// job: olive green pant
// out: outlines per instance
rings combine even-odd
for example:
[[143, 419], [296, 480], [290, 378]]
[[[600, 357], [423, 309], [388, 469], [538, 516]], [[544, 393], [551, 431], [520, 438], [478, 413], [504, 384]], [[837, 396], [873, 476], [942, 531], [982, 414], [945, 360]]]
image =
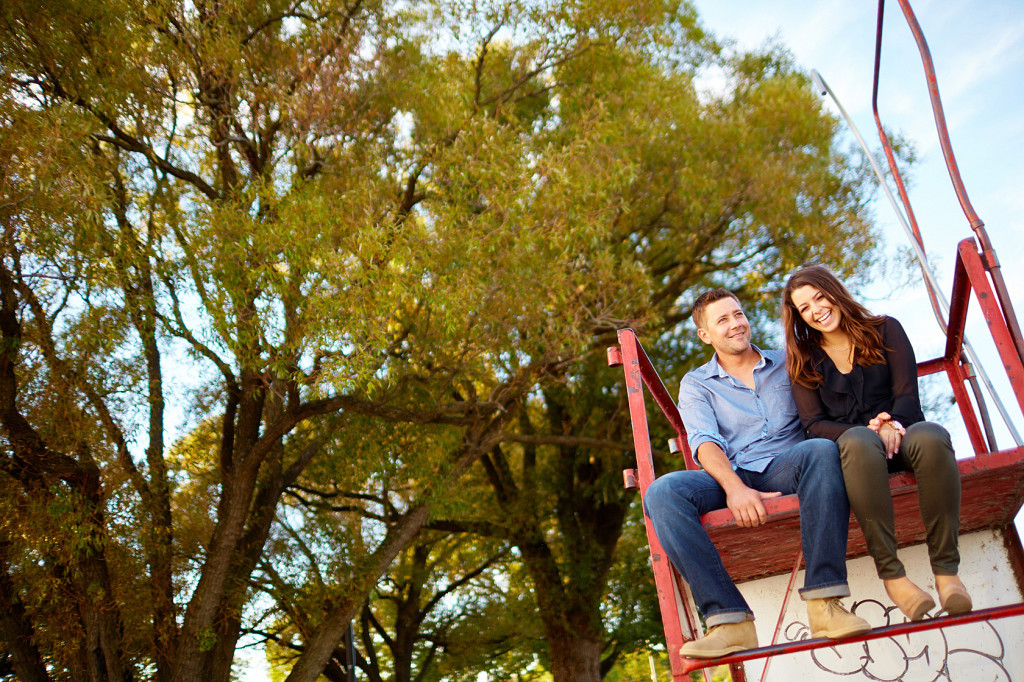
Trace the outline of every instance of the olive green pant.
[[891, 460], [886, 458], [884, 445], [879, 435], [865, 426], [850, 428], [838, 439], [843, 473], [850, 505], [865, 537], [869, 554], [874, 560], [878, 576], [884, 580], [906, 576], [906, 570], [898, 557], [893, 504], [889, 486], [889, 474], [898, 471], [912, 471], [916, 477], [921, 515], [926, 532], [926, 541], [933, 573], [937, 575], [956, 575], [959, 567], [958, 543], [961, 488], [959, 474], [949, 434], [942, 426], [929, 422], [920, 422], [909, 427], [898, 451]]

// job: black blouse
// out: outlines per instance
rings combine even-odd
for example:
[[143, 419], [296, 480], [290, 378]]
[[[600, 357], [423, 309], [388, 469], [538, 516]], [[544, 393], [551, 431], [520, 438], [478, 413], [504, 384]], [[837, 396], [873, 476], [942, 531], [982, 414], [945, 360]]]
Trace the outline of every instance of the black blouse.
[[836, 439], [852, 426], [864, 426], [880, 412], [887, 412], [905, 427], [924, 420], [919, 398], [916, 361], [913, 349], [903, 328], [895, 318], [886, 317], [881, 328], [886, 362], [865, 367], [855, 364], [849, 374], [842, 374], [821, 347], [814, 349], [811, 360], [813, 368], [823, 376], [822, 384], [815, 390], [793, 383], [792, 389], [797, 408], [806, 436]]

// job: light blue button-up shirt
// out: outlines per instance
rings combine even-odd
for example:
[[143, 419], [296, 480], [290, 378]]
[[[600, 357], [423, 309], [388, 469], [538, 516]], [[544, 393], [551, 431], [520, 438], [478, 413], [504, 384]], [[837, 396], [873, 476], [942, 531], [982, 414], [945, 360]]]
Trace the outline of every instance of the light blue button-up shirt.
[[764, 471], [773, 458], [786, 452], [804, 438], [786, 370], [784, 352], [775, 350], [763, 351], [752, 345], [762, 356], [753, 371], [755, 388], [751, 389], [725, 371], [718, 363], [717, 354], [707, 363], [689, 372], [681, 382], [678, 407], [687, 432], [689, 445], [696, 458], [699, 445], [713, 441], [722, 448], [735, 469], [739, 468], [759, 472]]

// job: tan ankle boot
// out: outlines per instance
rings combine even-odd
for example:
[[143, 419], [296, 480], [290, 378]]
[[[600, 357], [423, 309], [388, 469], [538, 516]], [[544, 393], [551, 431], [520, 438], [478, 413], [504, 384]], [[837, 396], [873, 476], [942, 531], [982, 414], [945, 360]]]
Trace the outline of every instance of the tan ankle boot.
[[717, 658], [735, 652], [758, 647], [756, 632], [753, 622], [748, 620], [740, 623], [726, 623], [711, 627], [703, 638], [686, 642], [680, 649], [680, 656], [691, 658]]
[[935, 607], [935, 603], [930, 595], [904, 576], [900, 578], [883, 580], [886, 592], [891, 600], [910, 621], [915, 622], [922, 620], [929, 611]]
[[820, 599], [808, 599], [806, 602], [810, 628], [812, 638], [826, 637], [832, 639], [837, 639], [862, 634], [871, 629], [867, 621], [853, 614], [844, 607], [838, 597]]
[[972, 611], [973, 605], [970, 595], [956, 574], [951, 576], [935, 575], [936, 587], [939, 593], [941, 607], [950, 615], [959, 615]]

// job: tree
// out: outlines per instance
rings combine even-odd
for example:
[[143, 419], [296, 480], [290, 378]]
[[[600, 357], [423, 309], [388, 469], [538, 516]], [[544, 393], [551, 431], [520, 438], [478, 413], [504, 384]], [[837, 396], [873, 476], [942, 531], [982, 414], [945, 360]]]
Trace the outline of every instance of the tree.
[[[0, 304], [0, 424], [6, 447], [0, 484], [8, 510], [0, 543], [1, 642], [19, 679], [226, 680], [254, 591], [279, 558], [267, 554], [284, 492], [297, 485], [312, 463], [344, 452], [346, 427], [368, 423], [436, 429], [443, 444], [379, 473], [382, 513], [368, 535], [340, 533], [363, 549], [325, 579], [322, 606], [303, 627], [304, 649], [288, 679], [312, 680], [321, 672], [371, 587], [474, 460], [501, 441], [514, 409], [543, 377], [586, 348], [589, 332], [601, 321], [625, 317], [610, 303], [642, 278], [627, 259], [602, 252], [610, 193], [630, 171], [622, 164], [593, 164], [608, 147], [585, 123], [603, 120], [600, 105], [577, 107], [575, 135], [560, 126], [558, 69], [609, 46], [641, 42], [666, 8], [624, 12], [620, 3], [438, 5], [349, 1], [137, 3], [65, 0], [40, 6], [14, 0], [0, 10], [3, 61]], [[174, 449], [165, 442], [170, 409], [185, 404], [195, 431]]]
[[[655, 351], [659, 369], [676, 380], [706, 354], [682, 326], [696, 293], [712, 286], [728, 286], [744, 298], [756, 320], [773, 316], [783, 275], [802, 262], [823, 261], [850, 275], [870, 261], [863, 168], [837, 148], [837, 122], [825, 114], [784, 51], [771, 50], [763, 54], [725, 55], [713, 61], [665, 68], [668, 56], [636, 66], [633, 52], [604, 51], [591, 62], [582, 58], [567, 66], [584, 85], [562, 99], [561, 115], [567, 131], [575, 108], [599, 100], [607, 111], [599, 132], [609, 143], [608, 155], [631, 168], [630, 180], [614, 187], [616, 209], [603, 236], [608, 252], [626, 249], [647, 278], [627, 295], [631, 314], [642, 323], [641, 334]], [[628, 415], [618, 379], [604, 368], [603, 346], [615, 344], [610, 328], [597, 325], [593, 352], [544, 381], [529, 402], [517, 403], [516, 431], [480, 458], [479, 481], [494, 490], [491, 504], [478, 506], [466, 525], [453, 518], [431, 527], [479, 529], [517, 545], [530, 572], [547, 634], [551, 669], [555, 680], [600, 680], [635, 643], [618, 637], [614, 619], [605, 624], [602, 605], [625, 520], [636, 497], [623, 491], [619, 472], [629, 464]], [[723, 70], [731, 87], [720, 96], [699, 93], [694, 86], [697, 71], [712, 64]], [[679, 21], [679, 32], [697, 30], [691, 16]]]
[[[692, 80], [715, 52], [687, 6], [672, 2], [406, 3], [316, 0], [154, 2], [60, 0], [42, 6], [14, 0], [0, 7], [2, 78], [0, 161], [0, 432], [4, 441], [0, 489], [8, 514], [0, 527], [0, 645], [19, 679], [228, 680], [238, 641], [258, 616], [257, 595], [271, 594], [301, 647], [287, 679], [314, 680], [326, 667], [374, 585], [424, 525], [487, 529], [515, 544], [536, 589], [556, 679], [594, 679], [604, 638], [599, 603], [630, 502], [617, 487], [626, 431], [605, 419], [622, 404], [605, 386], [596, 352], [617, 324], [633, 323], [656, 335], [685, 319], [688, 291], [712, 280], [764, 292], [792, 265], [810, 256], [841, 264], [867, 248], [858, 176], [833, 145], [834, 123], [821, 115], [801, 76], [775, 54], [721, 62], [736, 84], [725, 98], [701, 99]], [[461, 480], [487, 486], [493, 496], [483, 509], [466, 510]], [[188, 436], [168, 445], [175, 409], [188, 412]], [[666, 331], [663, 347], [675, 353], [686, 344]]]
[[532, 636], [535, 641], [542, 640], [540, 627], [529, 627], [536, 619], [529, 596], [521, 595], [518, 600], [511, 578], [515, 572], [514, 562], [500, 545], [469, 542], [469, 537], [442, 535], [427, 532], [422, 534], [389, 570], [386, 579], [379, 584], [364, 606], [360, 619], [362, 652], [369, 660], [363, 669], [369, 681], [381, 682], [385, 679], [406, 682], [473, 677], [477, 671], [499, 674], [493, 659], [516, 652], [524, 655], [530, 649], [522, 643]]

